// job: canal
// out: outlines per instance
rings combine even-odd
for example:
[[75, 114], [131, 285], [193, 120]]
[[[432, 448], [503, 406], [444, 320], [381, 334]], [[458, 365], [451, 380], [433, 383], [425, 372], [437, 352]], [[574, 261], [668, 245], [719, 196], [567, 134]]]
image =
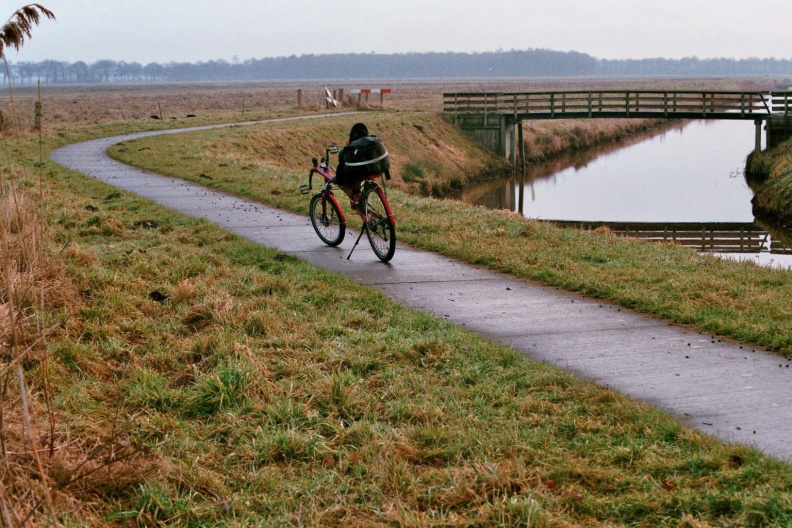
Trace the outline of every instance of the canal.
[[[535, 219], [592, 222], [714, 223], [719, 222], [754, 222], [751, 201], [753, 193], [745, 181], [744, 172], [747, 157], [754, 147], [755, 129], [754, 124], [738, 121], [691, 121], [624, 144], [581, 153], [574, 153], [546, 164], [529, 165], [524, 175], [470, 186], [455, 198], [469, 203], [521, 212], [524, 216]], [[762, 263], [779, 262], [779, 256], [755, 255], [751, 259]], [[792, 262], [787, 256], [780, 261]]]

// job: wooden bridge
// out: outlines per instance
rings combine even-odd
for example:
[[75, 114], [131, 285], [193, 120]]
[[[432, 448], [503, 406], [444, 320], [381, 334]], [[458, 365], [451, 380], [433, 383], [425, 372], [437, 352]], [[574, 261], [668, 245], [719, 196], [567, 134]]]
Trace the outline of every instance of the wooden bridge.
[[508, 93], [478, 92], [444, 93], [444, 112], [452, 114], [456, 123], [504, 155], [507, 153], [507, 139], [510, 139], [512, 161], [516, 160], [516, 144], [522, 145], [522, 120], [597, 118], [706, 119], [750, 120], [756, 123], [756, 150], [761, 149], [761, 126], [766, 123], [767, 145], [771, 146], [789, 137], [792, 130], [792, 91], [764, 92], [627, 90], [606, 90], [602, 91], [561, 91]]

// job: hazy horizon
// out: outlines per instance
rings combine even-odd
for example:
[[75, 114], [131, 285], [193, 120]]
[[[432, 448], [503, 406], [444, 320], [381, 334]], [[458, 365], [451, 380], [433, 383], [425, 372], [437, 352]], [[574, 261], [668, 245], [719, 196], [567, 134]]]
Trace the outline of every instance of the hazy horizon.
[[222, 59], [232, 63], [251, 59], [344, 53], [485, 53], [499, 51], [541, 49], [565, 52], [574, 51], [600, 59], [760, 58], [791, 59], [792, 55], [787, 21], [792, 20], [792, 3], [787, 0], [759, 0], [749, 3], [732, 0], [667, 0], [662, 3], [630, 0], [600, 0], [583, 3], [570, 0], [489, 0], [486, 4], [473, 0], [439, 0], [430, 3], [417, 0], [382, 1], [374, 3], [338, 5], [319, 0], [227, 0], [223, 3], [212, 0], [119, 0], [112, 2], [93, 0], [39, 1], [56, 15], [57, 21], [43, 20], [20, 51], [7, 50], [8, 59], [15, 62], [51, 60], [92, 63], [102, 59], [137, 63], [205, 62]]

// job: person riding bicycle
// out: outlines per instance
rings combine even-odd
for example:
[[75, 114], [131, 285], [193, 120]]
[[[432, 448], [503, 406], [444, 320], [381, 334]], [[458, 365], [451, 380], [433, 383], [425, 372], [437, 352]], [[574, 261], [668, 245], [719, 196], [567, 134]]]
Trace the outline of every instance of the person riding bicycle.
[[[349, 177], [347, 173], [344, 158], [344, 148], [339, 149], [338, 156], [338, 163], [336, 169], [336, 176], [329, 182], [340, 187], [345, 193], [351, 197], [353, 190], [350, 186], [354, 183]], [[365, 124], [361, 123], [357, 123], [350, 129], [349, 139], [346, 146], [358, 139], [368, 136], [369, 132]]]
[[[389, 155], [381, 138], [370, 134], [365, 124], [357, 123], [351, 127], [347, 144], [340, 151], [335, 144], [328, 146], [320, 164], [316, 157], [312, 159], [313, 167], [310, 172], [308, 185], [299, 187], [303, 194], [310, 192], [313, 175], [319, 173], [326, 183], [311, 199], [309, 208], [312, 226], [322, 241], [334, 248], [343, 241], [347, 225], [340, 205], [333, 193], [334, 186], [343, 191], [350, 199], [350, 206], [363, 221], [360, 235], [354, 246], [365, 232], [377, 257], [387, 263], [393, 256], [396, 245], [395, 222], [385, 189], [385, 181], [391, 178]], [[335, 172], [329, 162], [330, 154], [338, 152], [338, 163]]]

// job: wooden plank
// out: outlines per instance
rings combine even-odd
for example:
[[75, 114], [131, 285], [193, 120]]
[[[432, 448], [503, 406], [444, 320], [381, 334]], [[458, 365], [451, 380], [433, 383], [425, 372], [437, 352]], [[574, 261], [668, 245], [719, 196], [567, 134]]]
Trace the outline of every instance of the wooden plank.
[[[701, 238], [701, 231], [695, 232], [654, 231], [646, 231], [630, 230], [630, 234], [640, 235], [641, 238], [651, 238], [688, 239]], [[764, 240], [764, 236], [760, 234], [752, 234], [748, 235], [744, 233], [736, 232], [723, 232], [718, 231], [714, 232], [707, 232], [707, 236], [717, 236], [718, 239], [725, 240], [750, 240], [760, 241]], [[626, 230], [610, 230], [616, 233], [626, 233]]]
[[558, 225], [588, 229], [592, 229], [603, 226], [609, 227], [614, 235], [644, 240], [653, 243], [672, 243], [685, 247], [706, 252], [756, 252], [764, 250], [768, 234], [757, 225], [750, 223], [715, 223], [711, 224], [671, 223], [665, 224], [659, 223], [573, 222], [552, 222]]

